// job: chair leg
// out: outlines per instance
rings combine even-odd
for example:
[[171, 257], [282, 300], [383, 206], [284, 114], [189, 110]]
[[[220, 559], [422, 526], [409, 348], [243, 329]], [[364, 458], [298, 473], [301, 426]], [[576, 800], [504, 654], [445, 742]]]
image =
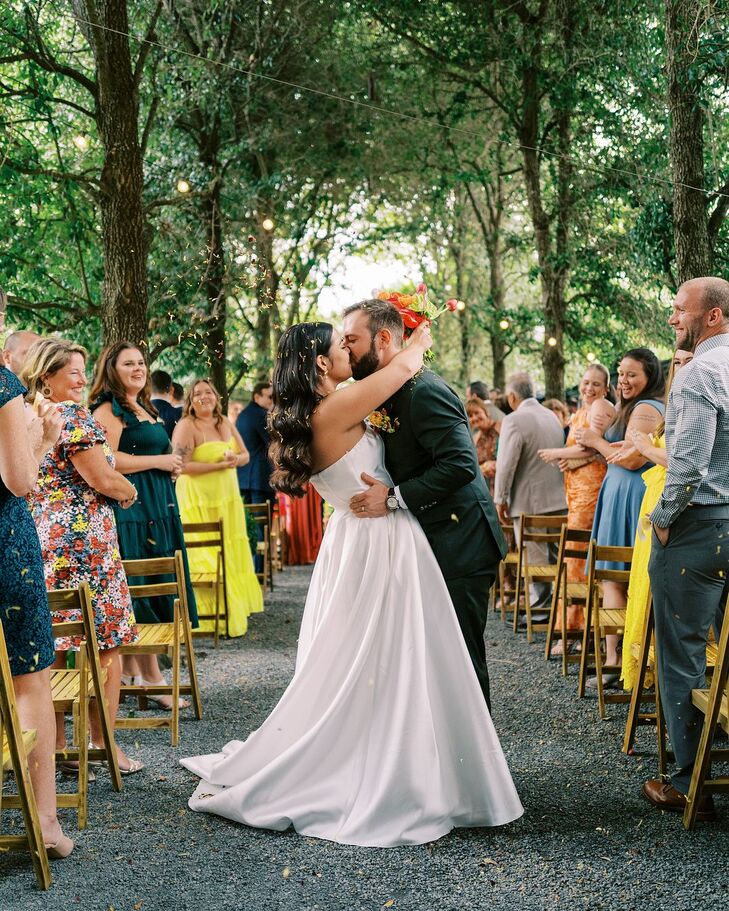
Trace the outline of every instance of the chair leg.
[[194, 710], [198, 721], [202, 718], [203, 713], [202, 704], [196, 665], [196, 656], [194, 652], [192, 630], [188, 615], [182, 617], [187, 664]]
[[593, 598], [588, 595], [585, 611], [584, 625], [582, 647], [578, 685], [578, 698], [584, 698], [587, 675], [590, 653], [590, 638], [592, 631], [592, 615], [593, 611], [592, 602]]
[[179, 741], [179, 716], [181, 645], [180, 634], [180, 609], [179, 602], [175, 601], [172, 665], [172, 684], [171, 727], [171, 746], [177, 746]]
[[653, 622], [652, 605], [649, 604], [646, 614], [639, 660], [638, 677], [634, 684], [625, 728], [622, 752], [627, 754], [633, 749], [641, 707], [650, 646], [653, 630]]
[[[25, 835], [30, 853], [38, 887], [44, 891], [51, 886], [52, 880], [36, 802], [30, 779], [27, 756], [23, 747], [22, 732], [13, 695], [0, 686], [0, 714], [5, 723], [9, 750], [13, 767], [25, 828]], [[8, 660], [4, 640], [0, 634], [0, 661], [7, 670], [8, 688], [13, 685], [9, 680]], [[0, 738], [2, 729], [2, 722], [0, 722]]]
[[555, 579], [553, 585], [553, 592], [548, 624], [545, 648], [545, 660], [549, 661], [551, 657], [551, 649], [555, 631], [557, 614], [562, 574], [560, 570]]
[[497, 589], [500, 606], [502, 624], [506, 622], [505, 588], [505, 565], [502, 559], [499, 564], [498, 569]]
[[89, 719], [90, 699], [88, 688], [88, 672], [84, 661], [81, 665], [82, 678], [80, 687], [79, 710], [76, 742], [78, 749], [78, 759], [79, 765], [78, 788], [77, 823], [79, 830], [86, 828], [88, 823], [89, 772], [88, 761], [88, 744], [90, 733]]
[[567, 634], [567, 610], [568, 586], [566, 566], [565, 565], [563, 588], [563, 595], [560, 604], [561, 630], [562, 650], [562, 676], [567, 678], [568, 672], [568, 652], [567, 645], [568, 641]]
[[667, 778], [667, 756], [666, 737], [665, 722], [662, 709], [662, 704], [657, 671], [655, 677], [655, 694], [656, 700], [655, 704], [656, 710], [658, 764], [659, 778]]
[[606, 715], [603, 682], [602, 677], [603, 671], [603, 667], [601, 647], [601, 632], [599, 624], [600, 611], [598, 606], [593, 613], [593, 637], [595, 656], [595, 664], [599, 714], [601, 719], [605, 720]]

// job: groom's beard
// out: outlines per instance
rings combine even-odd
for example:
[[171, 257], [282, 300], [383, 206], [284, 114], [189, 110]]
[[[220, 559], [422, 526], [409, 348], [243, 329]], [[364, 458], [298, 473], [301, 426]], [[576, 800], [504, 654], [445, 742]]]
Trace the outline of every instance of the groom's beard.
[[353, 360], [350, 354], [350, 363], [353, 379], [358, 380], [363, 379], [377, 371], [380, 366], [379, 358], [375, 347], [374, 338], [369, 351], [359, 359]]

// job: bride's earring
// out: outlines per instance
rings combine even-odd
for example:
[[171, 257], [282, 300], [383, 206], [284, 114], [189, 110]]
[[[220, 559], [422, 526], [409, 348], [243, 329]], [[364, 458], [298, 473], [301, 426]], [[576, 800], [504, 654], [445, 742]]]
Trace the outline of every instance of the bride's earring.
[[46, 398], [50, 398], [52, 394], [52, 391], [50, 387], [46, 384], [44, 384], [41, 389], [41, 391], [42, 395]]

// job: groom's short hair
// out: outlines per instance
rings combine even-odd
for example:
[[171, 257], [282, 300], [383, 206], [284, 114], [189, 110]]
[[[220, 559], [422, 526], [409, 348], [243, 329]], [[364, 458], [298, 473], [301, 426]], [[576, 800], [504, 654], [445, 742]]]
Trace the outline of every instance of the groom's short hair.
[[345, 317], [354, 312], [361, 311], [367, 314], [371, 333], [373, 337], [382, 329], [388, 329], [396, 345], [401, 345], [403, 340], [403, 324], [401, 316], [395, 306], [388, 301], [377, 299], [367, 299], [346, 307], [343, 313]]

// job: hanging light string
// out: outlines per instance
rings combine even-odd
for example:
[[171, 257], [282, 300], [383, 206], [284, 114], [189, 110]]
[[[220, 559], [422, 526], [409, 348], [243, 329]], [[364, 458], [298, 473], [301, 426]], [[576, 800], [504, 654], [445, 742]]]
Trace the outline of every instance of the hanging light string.
[[[483, 142], [494, 139], [475, 130], [444, 124], [428, 118], [393, 109], [367, 101], [350, 98], [320, 88], [304, 85], [253, 71], [229, 62], [213, 60], [203, 55], [104, 25], [73, 15], [77, 23], [131, 39], [139, 43], [200, 62], [226, 69], [253, 78], [333, 100], [410, 122], [476, 138]], [[680, 187], [698, 192], [712, 199], [729, 198], [729, 194], [719, 190], [712, 191], [685, 183], [650, 175], [645, 175], [633, 170], [607, 165], [599, 167], [589, 165], [568, 156], [539, 147], [497, 139], [498, 143], [513, 149], [536, 152], [541, 155], [563, 160], [592, 173], [604, 174], [609, 173], [636, 178], [641, 182], [647, 182], [670, 187]]]

